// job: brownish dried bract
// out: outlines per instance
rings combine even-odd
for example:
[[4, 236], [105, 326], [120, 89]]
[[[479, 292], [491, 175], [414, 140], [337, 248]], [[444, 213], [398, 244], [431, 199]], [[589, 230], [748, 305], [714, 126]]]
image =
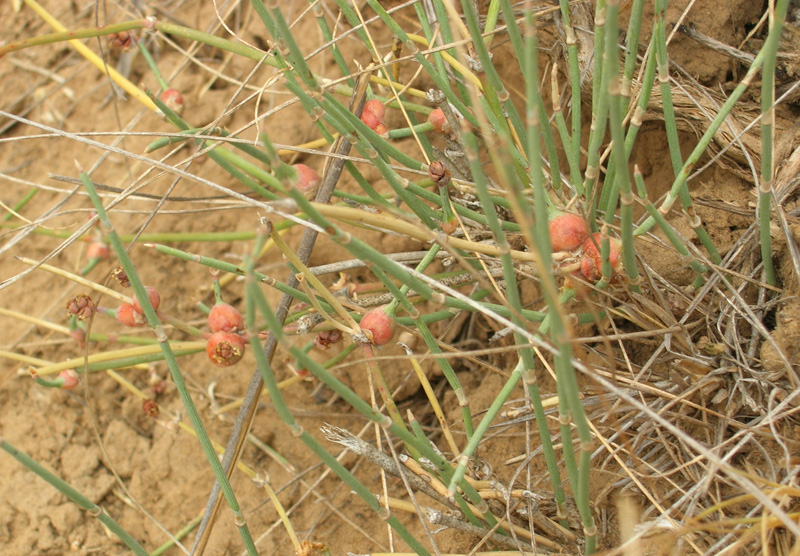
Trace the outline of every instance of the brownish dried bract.
[[94, 303], [90, 297], [84, 294], [81, 294], [67, 301], [66, 308], [69, 315], [75, 315], [78, 319], [83, 320], [90, 318], [94, 314], [96, 307]]
[[113, 277], [119, 282], [122, 287], [130, 287], [130, 282], [128, 277], [124, 269], [119, 265], [112, 271]]
[[134, 34], [129, 31], [124, 31], [117, 33], [113, 33], [109, 35], [109, 45], [113, 48], [122, 50], [123, 52], [127, 52], [133, 44], [136, 39]]
[[449, 185], [451, 177], [450, 172], [441, 161], [433, 161], [429, 167], [429, 178], [435, 183], [440, 186], [445, 186]]
[[144, 413], [147, 417], [156, 418], [159, 414], [159, 408], [158, 403], [151, 399], [146, 399], [143, 403], [143, 409]]
[[318, 554], [329, 554], [329, 548], [324, 543], [314, 542], [307, 540], [302, 540], [299, 547], [296, 550], [296, 556], [314, 556]]
[[319, 349], [326, 350], [328, 349], [330, 345], [337, 343], [342, 339], [342, 334], [340, 330], [333, 329], [335, 330], [328, 330], [319, 332], [313, 342], [315, 347]]

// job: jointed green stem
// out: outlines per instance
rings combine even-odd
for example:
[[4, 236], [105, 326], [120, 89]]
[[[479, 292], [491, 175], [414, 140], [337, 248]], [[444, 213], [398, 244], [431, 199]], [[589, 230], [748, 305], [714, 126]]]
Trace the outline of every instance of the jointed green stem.
[[110, 242], [133, 287], [136, 298], [140, 300], [147, 322], [154, 331], [162, 351], [174, 383], [211, 468], [221, 487], [226, 500], [232, 512], [246, 550], [252, 556], [258, 554], [235, 495], [222, 467], [188, 390], [165, 332], [149, 299], [148, 295], [126, 250], [111, 224], [105, 209], [92, 181], [85, 172], [81, 172], [81, 179]]
[[766, 281], [774, 287], [777, 283], [772, 256], [772, 250], [770, 230], [770, 216], [773, 193], [774, 156], [773, 147], [773, 132], [775, 117], [775, 110], [773, 106], [776, 58], [781, 34], [784, 25], [789, 4], [789, 0], [779, 0], [776, 5], [772, 25], [767, 39], [762, 50], [765, 54], [764, 68], [762, 74], [762, 84], [761, 101], [762, 105], [761, 132], [762, 147], [761, 160], [761, 179], [759, 185], [758, 214], [761, 251]]

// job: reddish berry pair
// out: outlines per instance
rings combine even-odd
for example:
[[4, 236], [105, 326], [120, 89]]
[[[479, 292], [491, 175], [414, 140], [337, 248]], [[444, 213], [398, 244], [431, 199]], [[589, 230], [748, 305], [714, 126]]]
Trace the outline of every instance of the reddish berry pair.
[[362, 111], [361, 120], [371, 129], [380, 135], [384, 136], [388, 134], [388, 128], [385, 123], [384, 119], [385, 113], [385, 107], [383, 103], [375, 98], [366, 102]]
[[[587, 280], [593, 283], [598, 281], [602, 276], [602, 267], [603, 261], [601, 255], [600, 249], [602, 245], [602, 237], [600, 233], [596, 233], [586, 239], [583, 245], [583, 251], [581, 259], [581, 267], [580, 272]], [[618, 271], [620, 260], [621, 242], [615, 238], [609, 237], [609, 261], [613, 271]]]
[[208, 317], [208, 325], [212, 332], [208, 340], [206, 351], [209, 358], [214, 365], [221, 367], [226, 367], [234, 365], [243, 357], [245, 345], [244, 339], [238, 334], [244, 327], [242, 315], [237, 309], [226, 303], [217, 303], [212, 309]]
[[[573, 251], [581, 247], [580, 274], [588, 281], [593, 283], [598, 281], [602, 275], [602, 257], [599, 249], [602, 243], [602, 237], [600, 233], [595, 233], [590, 237], [585, 220], [580, 215], [568, 213], [558, 213], [549, 220], [549, 233], [553, 252], [566, 251]], [[614, 271], [618, 270], [621, 246], [620, 241], [614, 238], [609, 238], [609, 260]]]
[[[124, 303], [117, 309], [116, 314], [117, 319], [125, 325], [131, 327], [138, 327], [146, 324], [146, 320], [142, 306], [138, 299], [134, 299], [133, 304]], [[160, 305], [161, 298], [159, 293], [152, 287], [146, 286], [145, 288], [150, 302], [153, 307], [153, 309], [157, 311]]]

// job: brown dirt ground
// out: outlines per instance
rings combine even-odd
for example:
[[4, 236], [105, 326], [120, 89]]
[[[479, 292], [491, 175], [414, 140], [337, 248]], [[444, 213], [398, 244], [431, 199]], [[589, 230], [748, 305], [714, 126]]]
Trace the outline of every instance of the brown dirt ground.
[[[174, 416], [186, 417], [170, 380], [164, 393], [152, 394], [162, 410], [159, 420], [144, 416], [141, 401], [104, 373], [90, 374], [80, 388], [69, 392], [39, 388], [26, 375], [27, 366], [7, 359], [0, 369], [0, 435], [96, 502], [150, 551], [167, 540], [164, 530], [175, 532], [202, 513], [214, 479], [194, 437], [176, 430]], [[111, 145], [121, 128], [152, 132], [169, 131], [169, 125], [130, 100], [112, 98], [108, 81], [64, 43], [25, 50], [0, 60], [0, 108], [67, 133], [111, 132], [91, 139]], [[390, 550], [387, 527], [339, 481], [323, 475], [316, 458], [286, 431], [268, 401], [263, 402], [252, 433], [286, 459], [294, 473], [252, 444], [246, 447], [241, 461], [270, 478], [300, 537], [326, 543], [334, 554]], [[93, 170], [94, 181], [123, 189], [145, 170], [143, 163], [65, 138], [27, 138], [42, 131], [0, 117], [1, 139], [18, 138], [0, 144], [0, 200], [10, 207], [35, 183], [42, 188], [21, 217], [37, 219], [44, 230], [73, 232], [90, 217], [89, 201], [71, 184], [50, 179], [48, 175], [76, 176], [74, 160]], [[7, 555], [125, 554], [129, 551], [92, 518], [7, 455], [0, 452], [0, 552]], [[34, 271], [14, 257], [30, 257], [76, 273], [85, 263], [86, 243], [24, 233], [19, 218], [0, 235], [0, 307], [65, 326], [64, 302], [85, 289], [41, 270]], [[113, 212], [113, 225], [122, 233], [254, 231], [260, 215], [257, 210], [228, 203], [168, 202], [153, 218], [154, 200], [138, 198], [122, 201]], [[201, 124], [221, 116], [224, 127], [234, 131], [288, 98], [281, 90], [265, 92], [257, 109], [252, 101], [230, 114], [226, 110], [238, 100], [236, 87], [186, 59], [166, 46], [159, 67], [185, 95], [191, 121]], [[752, 221], [756, 190], [742, 175], [715, 164], [692, 182], [700, 214], [724, 256]], [[136, 245], [130, 252], [145, 282], [161, 290], [163, 311], [202, 326], [197, 301], [211, 302], [207, 270]], [[185, 359], [182, 369], [212, 440], [226, 443], [235, 411], [215, 417], [214, 409], [240, 397], [256, 365], [249, 350], [243, 362], [231, 369], [216, 369], [200, 354]], [[318, 431], [325, 422], [359, 432], [365, 421], [314, 383], [300, 383], [286, 390], [286, 398], [304, 428], [332, 451], [337, 451]], [[83, 351], [65, 334], [4, 315], [2, 349], [52, 361], [82, 356]], [[737, 46], [762, 13], [752, 2], [702, 0], [690, 12], [691, 21], [706, 34]], [[293, 550], [264, 491], [240, 473], [232, 481], [262, 555]], [[673, 181], [661, 122], [646, 122], [632, 156], [657, 199]], [[670, 55], [691, 75], [710, 88], [727, 85], [741, 66], [718, 54], [696, 56], [698, 46], [679, 34]], [[490, 357], [494, 370], [466, 359], [456, 367], [475, 415], [486, 409], [503, 383], [509, 356]], [[508, 481], [519, 469], [505, 462], [525, 452], [526, 427], [517, 424], [492, 436], [481, 453], [500, 481]], [[641, 240], [641, 256], [655, 273], [681, 287], [691, 282], [691, 273], [671, 250], [651, 239]], [[608, 548], [618, 541], [615, 494], [609, 486], [620, 477], [618, 466], [596, 471], [597, 507], [606, 518], [603, 545]], [[28, 9], [15, 14], [11, 2], [0, 2], [1, 41], [49, 33], [49, 29]], [[310, 120], [297, 105], [282, 109], [279, 123], [268, 130], [275, 143], [299, 144], [313, 132]], [[386, 364], [391, 385], [409, 381], [401, 397], [422, 423], [430, 423], [432, 415], [402, 359]], [[492, 332], [485, 321], [469, 318], [436, 332], [465, 351], [483, 345]], [[206, 554], [240, 554], [243, 550], [230, 513], [223, 510]], [[788, 303], [774, 338], [796, 362], [800, 337], [800, 306]], [[250, 241], [226, 243], [178, 242], [180, 249], [237, 262], [250, 250]], [[237, 80], [245, 77], [252, 65], [204, 48], [195, 52], [198, 62]], [[204, 28], [214, 21], [212, 4], [158, 3], [188, 25]], [[92, 25], [92, 10], [53, 0], [41, 2], [71, 29]], [[246, 40], [258, 43], [268, 38], [246, 3], [227, 20]], [[441, 552], [468, 552], [477, 539], [462, 533], [447, 532], [436, 535]], [[383, 489], [376, 471], [349, 454], [343, 460], [374, 493]], [[207, 158], [193, 161], [190, 171], [228, 187], [235, 184]], [[362, 365], [343, 366], [338, 375], [365, 398], [369, 396]], [[402, 238], [359, 232], [387, 252], [421, 248]], [[350, 258], [346, 253], [321, 238], [310, 265]], [[153, 172], [139, 192], [163, 196], [173, 181], [170, 176]], [[170, 195], [190, 197], [217, 194], [198, 183], [181, 180]], [[307, 37], [306, 52], [320, 40], [315, 22], [307, 16], [298, 23], [299, 37]], [[153, 137], [126, 136], [118, 147], [140, 154]], [[156, 86], [140, 57], [134, 60], [131, 81]], [[149, 393], [147, 370], [121, 370], [121, 375]], [[461, 413], [448, 389], [442, 398], [450, 422], [460, 423]], [[785, 157], [793, 149], [795, 133], [787, 118], [778, 124], [789, 138], [780, 145]], [[631, 343], [629, 355], [640, 365], [649, 357], [648, 343]], [[243, 283], [235, 280], [225, 291], [228, 302], [242, 304]], [[98, 315], [93, 325], [95, 331], [123, 333], [117, 325]], [[264, 260], [262, 271], [286, 275], [279, 257]], [[102, 282], [114, 264], [106, 261], [89, 275]], [[786, 287], [798, 291], [791, 266], [780, 271]], [[280, 380], [292, 376], [280, 353], [275, 357]], [[126, 17], [115, 4], [100, 20], [119, 21]], [[687, 155], [697, 138], [687, 129], [681, 134]], [[677, 213], [672, 219], [679, 231], [691, 238], [691, 231]], [[421, 539], [425, 533], [416, 519], [403, 519]], [[510, 64], [509, 50], [499, 46], [498, 65]], [[332, 65], [328, 57], [311, 65], [322, 73]], [[391, 480], [389, 493], [403, 498], [403, 486]], [[313, 156], [299, 159], [321, 170], [322, 161]], [[669, 9], [674, 19], [688, 2], [682, 0]], [[151, 370], [167, 379], [167, 368], [159, 362]], [[388, 51], [389, 33], [379, 34], [380, 47]], [[368, 272], [352, 273], [353, 281], [369, 280]], [[289, 9], [294, 19], [304, 7], [294, 2]], [[189, 148], [178, 151], [171, 162], [191, 155]], [[784, 245], [777, 237], [776, 256], [782, 256]], [[343, 42], [348, 52], [355, 49], [353, 41]], [[407, 548], [395, 538], [394, 550]], [[542, 467], [537, 459], [531, 468], [534, 473]], [[299, 236], [293, 231], [287, 241], [296, 242]], [[393, 347], [380, 355], [400, 354]], [[511, 399], [523, 399], [521, 387]], [[554, 391], [543, 377], [544, 391]], [[252, 127], [241, 135], [254, 138]], [[646, 550], [657, 554], [656, 542]], [[539, 475], [533, 484], [546, 484]], [[271, 303], [279, 297], [268, 291]]]

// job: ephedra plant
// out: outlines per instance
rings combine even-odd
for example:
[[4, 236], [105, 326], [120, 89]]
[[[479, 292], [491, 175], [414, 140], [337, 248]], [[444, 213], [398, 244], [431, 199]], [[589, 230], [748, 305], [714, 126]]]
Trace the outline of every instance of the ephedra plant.
[[[57, 30], [4, 43], [0, 55], [6, 59], [69, 41], [144, 110], [111, 138], [147, 138], [143, 150], [54, 126], [3, 111], [15, 123], [81, 146], [71, 178], [92, 211], [88, 222], [67, 231], [37, 224], [42, 208], [27, 194], [12, 210], [34, 215], [18, 234], [62, 239], [56, 253], [89, 240], [92, 247], [81, 273], [26, 257], [25, 263], [83, 291], [69, 302], [68, 327], [53, 317], [36, 323], [68, 337], [77, 354], [63, 363], [33, 358], [16, 349], [3, 354], [29, 365], [37, 387], [73, 388], [99, 370], [142, 401], [145, 415], [196, 437], [213, 478], [186, 488], [209, 493], [200, 520], [195, 509], [176, 517], [193, 525], [178, 533], [160, 524], [165, 536], [147, 540], [6, 441], [1, 446], [113, 531], [136, 554], [166, 550], [197, 526], [185, 553], [203, 553], [216, 536], [237, 531], [236, 552], [269, 553], [281, 545], [257, 501], [266, 495], [296, 553], [379, 551], [382, 536], [395, 552], [440, 553], [442, 529], [465, 532], [470, 541], [447, 539], [448, 551], [593, 552], [655, 540], [670, 549], [716, 554], [723, 546], [798, 548], [796, 473], [789, 468], [765, 478], [733, 458], [751, 440], [775, 453], [797, 449], [782, 433], [798, 380], [782, 347], [762, 324], [752, 296], [765, 306], [781, 285], [773, 260], [776, 166], [773, 139], [776, 63], [789, 0], [769, 5], [760, 34], [763, 41], [740, 79], [684, 154], [673, 93], [685, 83], [671, 80], [668, 2], [603, 0], [593, 4], [512, 2], [313, 2], [300, 14], [277, 2], [236, 3], [236, 23], [212, 32], [166, 9], [139, 19], [116, 18], [105, 25], [65, 29], [32, 0], [23, 2]], [[762, 262], [745, 271], [733, 248], [722, 252], [700, 216], [689, 183], [698, 164], [706, 162], [718, 134], [757, 80], [761, 83], [759, 187], [748, 238]], [[278, 494], [283, 487], [253, 465], [243, 445], [252, 441], [303, 482], [297, 468], [250, 433], [256, 426], [293, 439], [361, 500], [352, 514], [348, 494], [331, 494], [354, 530], [370, 532], [357, 539], [314, 532]], [[182, 91], [162, 69], [171, 60], [206, 69], [205, 54], [225, 60], [202, 92], [225, 80], [235, 88], [211, 120], [199, 94]], [[127, 229], [125, 202], [150, 201], [146, 221], [194, 229], [170, 208], [175, 202], [220, 215], [214, 231], [161, 233]], [[656, 111], [668, 151], [651, 162], [672, 169], [672, 183], [660, 195], [633, 160], [646, 117]], [[300, 405], [312, 389], [341, 402], [347, 427], [307, 421]], [[748, 352], [709, 323], [727, 311], [721, 298], [745, 315], [754, 339]], [[692, 273], [682, 283], [657, 273], [644, 251], [657, 242]], [[144, 85], [137, 87], [91, 51], [98, 44], [131, 57]], [[212, 376], [233, 387], [235, 401], [223, 407], [197, 384]], [[105, 153], [124, 156], [131, 183], [109, 187]], [[754, 357], [759, 345], [769, 343], [783, 366], [765, 377]], [[731, 385], [738, 378], [772, 390], [769, 411], [761, 411], [752, 394]], [[181, 401], [168, 419], [155, 397], [167, 396], [159, 365]], [[137, 190], [159, 172], [173, 180], [169, 188], [147, 198]], [[159, 265], [170, 265], [170, 278], [155, 287], [145, 286]], [[505, 441], [492, 430], [503, 421], [516, 436], [512, 455]], [[150, 366], [152, 393], [144, 394], [133, 378]], [[208, 417], [232, 414], [239, 413], [222, 433]], [[178, 195], [174, 188], [189, 181], [207, 194]], [[178, 297], [190, 290], [201, 299], [197, 310]], [[233, 515], [234, 529], [217, 522], [226, 510]], [[226, 122], [246, 115], [246, 124], [234, 130]], [[718, 407], [727, 394], [743, 403]], [[258, 487], [237, 481], [239, 469]]]

